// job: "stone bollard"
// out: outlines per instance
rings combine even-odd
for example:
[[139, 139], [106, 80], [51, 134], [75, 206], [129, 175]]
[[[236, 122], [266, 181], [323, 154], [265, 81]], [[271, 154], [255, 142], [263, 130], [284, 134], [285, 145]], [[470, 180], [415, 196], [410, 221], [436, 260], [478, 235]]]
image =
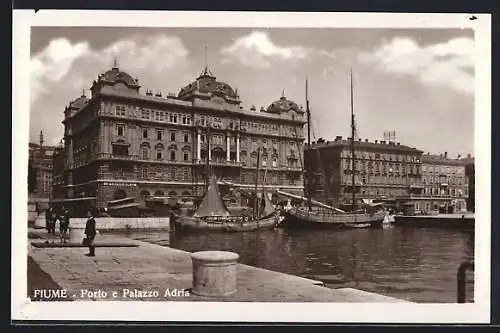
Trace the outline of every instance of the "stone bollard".
[[69, 237], [69, 241], [70, 243], [74, 243], [81, 244], [86, 235], [84, 234], [85, 228], [77, 227], [72, 227], [70, 226], [68, 231]]
[[204, 251], [192, 253], [193, 273], [193, 293], [202, 296], [226, 296], [237, 292], [237, 262], [239, 255], [235, 253], [222, 251]]

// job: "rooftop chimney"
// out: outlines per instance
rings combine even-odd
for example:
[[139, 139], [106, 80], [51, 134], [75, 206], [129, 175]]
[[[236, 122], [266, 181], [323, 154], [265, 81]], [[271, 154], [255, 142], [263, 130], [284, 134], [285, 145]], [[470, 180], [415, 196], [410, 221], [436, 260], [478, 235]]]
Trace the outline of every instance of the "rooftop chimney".
[[342, 136], [336, 136], [334, 141], [341, 141], [342, 140]]
[[471, 158], [471, 154], [469, 152], [467, 155], [468, 160], [469, 159]]
[[360, 138], [357, 140], [360, 142], [363, 140]]
[[448, 155], [448, 152], [445, 152], [444, 154], [444, 158], [447, 159]]
[[378, 140], [375, 140], [375, 143], [378, 143]]
[[400, 143], [398, 141], [397, 146], [400, 146]]
[[369, 140], [367, 139], [365, 139], [365, 142], [369, 142]]
[[461, 154], [458, 154], [457, 157], [458, 160], [461, 159]]
[[255, 105], [252, 105], [250, 109], [251, 111], [255, 111], [256, 109]]
[[385, 141], [380, 141], [381, 144], [385, 144], [387, 142]]

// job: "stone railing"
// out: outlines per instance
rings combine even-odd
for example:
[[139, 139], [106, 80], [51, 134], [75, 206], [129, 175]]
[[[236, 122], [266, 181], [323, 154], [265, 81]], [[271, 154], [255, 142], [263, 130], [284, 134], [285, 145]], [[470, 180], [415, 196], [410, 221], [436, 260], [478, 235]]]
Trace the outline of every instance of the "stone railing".
[[[160, 229], [169, 230], [170, 222], [169, 217], [153, 217], [131, 218], [106, 217], [95, 218], [96, 222], [96, 230], [123, 230], [146, 229]], [[84, 229], [86, 224], [87, 218], [70, 218], [70, 228], [79, 229]], [[35, 227], [40, 228], [45, 228], [45, 216], [40, 215], [35, 222]]]

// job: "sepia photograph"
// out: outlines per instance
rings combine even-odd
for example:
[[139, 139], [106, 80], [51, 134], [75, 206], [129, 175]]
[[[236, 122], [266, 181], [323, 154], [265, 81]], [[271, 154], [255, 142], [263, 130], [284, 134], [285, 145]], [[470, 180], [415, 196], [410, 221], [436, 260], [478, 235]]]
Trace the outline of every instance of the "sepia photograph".
[[13, 317], [19, 320], [104, 320], [292, 322], [488, 322], [490, 301], [490, 156], [489, 15], [473, 20], [466, 14], [387, 14], [178, 12], [48, 11], [19, 11], [14, 17], [13, 173]]

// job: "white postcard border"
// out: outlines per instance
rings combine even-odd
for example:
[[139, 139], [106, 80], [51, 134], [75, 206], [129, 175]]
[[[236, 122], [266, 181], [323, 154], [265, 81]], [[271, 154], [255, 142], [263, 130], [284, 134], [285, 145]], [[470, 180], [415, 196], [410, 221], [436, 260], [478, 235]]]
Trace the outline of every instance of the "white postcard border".
[[[476, 13], [473, 21], [470, 14], [318, 13], [226, 12], [179, 12], [113, 11], [54, 11], [42, 10], [35, 14], [33, 10], [15, 10], [13, 16], [13, 47], [12, 174], [12, 280], [11, 304], [12, 319], [29, 320], [184, 321], [271, 322], [320, 322], [423, 323], [489, 323], [490, 317], [491, 199], [491, 30], [491, 15]], [[400, 304], [334, 303], [264, 303], [146, 302], [31, 302], [26, 298], [27, 292], [27, 189], [26, 185], [27, 173], [30, 96], [30, 26], [72, 26], [203, 27], [267, 27], [394, 28], [469, 28], [475, 31], [476, 70], [475, 121], [476, 203], [475, 262], [475, 303], [465, 304]]]

